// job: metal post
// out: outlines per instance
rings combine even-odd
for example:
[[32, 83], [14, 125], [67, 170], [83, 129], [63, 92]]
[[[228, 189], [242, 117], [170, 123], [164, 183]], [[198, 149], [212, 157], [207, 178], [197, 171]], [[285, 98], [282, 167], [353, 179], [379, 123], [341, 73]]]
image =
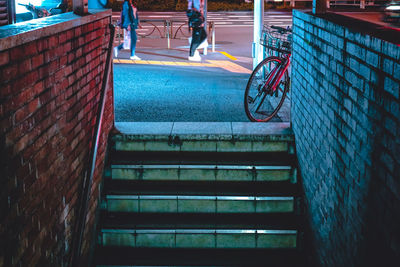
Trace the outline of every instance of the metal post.
[[254, 15], [253, 36], [252, 52], [253, 62], [253, 70], [262, 60], [263, 54], [262, 47], [260, 43], [260, 40], [262, 36], [262, 30], [264, 22], [264, 0], [255, 0], [254, 3]]
[[215, 52], [215, 26], [214, 22], [211, 22], [212, 36], [212, 52]]
[[[205, 20], [204, 23], [204, 27], [207, 34], [208, 35], [209, 33], [207, 31], [207, 24], [208, 26], [207, 19], [207, 0], [203, 0], [203, 15]], [[205, 47], [203, 53], [205, 55], [207, 55], [207, 47]]]
[[12, 24], [16, 22], [16, 10], [15, 1], [13, 0], [9, 0], [7, 4], [8, 8], [7, 9], [8, 20], [8, 24]]
[[169, 50], [170, 48], [170, 21], [165, 21], [166, 28], [167, 46]]

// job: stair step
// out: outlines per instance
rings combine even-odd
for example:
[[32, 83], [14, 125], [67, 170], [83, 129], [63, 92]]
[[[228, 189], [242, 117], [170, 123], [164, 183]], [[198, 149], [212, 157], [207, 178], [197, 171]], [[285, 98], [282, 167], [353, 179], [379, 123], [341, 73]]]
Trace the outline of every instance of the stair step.
[[267, 181], [261, 182], [242, 182], [238, 181], [234, 182], [224, 181], [155, 181], [133, 180], [117, 180], [105, 179], [104, 184], [105, 194], [116, 195], [153, 195], [161, 193], [167, 195], [185, 194], [188, 195], [231, 195], [244, 196], [248, 195], [257, 196], [297, 196], [299, 191], [298, 189], [299, 185], [286, 181], [279, 181], [271, 182]]
[[134, 164], [138, 165], [143, 164], [162, 164], [177, 165], [181, 164], [200, 165], [252, 165], [256, 166], [279, 165], [283, 164], [288, 165], [294, 165], [294, 157], [286, 153], [244, 152], [191, 152], [169, 151], [165, 152], [143, 151], [112, 151], [111, 154], [112, 164], [118, 165], [119, 164]]
[[268, 249], [198, 249], [176, 248], [147, 248], [115, 247], [98, 247], [95, 257], [98, 266], [154, 266], [172, 266], [176, 267], [181, 266], [246, 266], [281, 267], [299, 267], [306, 266], [304, 263], [304, 258], [300, 251], [296, 249], [276, 249], [272, 250]]
[[111, 173], [112, 179], [143, 180], [162, 180], [185, 181], [194, 181], [192, 180], [203, 181], [289, 181], [296, 182], [296, 168], [289, 166], [251, 166], [229, 165], [111, 165]]
[[302, 217], [293, 213], [217, 213], [213, 214], [205, 213], [140, 213], [118, 212], [103, 212], [101, 214], [101, 224], [104, 228], [123, 229], [171, 229], [175, 228], [186, 229], [236, 229], [272, 229], [276, 230], [293, 229], [301, 230]]
[[290, 212], [294, 212], [294, 197], [265, 197], [243, 196], [196, 196], [180, 195], [176, 196], [168, 195], [107, 195], [105, 201], [106, 210], [110, 212], [149, 212], [188, 213], [245, 213]]
[[267, 131], [261, 135], [243, 134], [245, 135], [217, 134], [172, 134], [168, 133], [162, 134], [151, 134], [147, 135], [139, 134], [131, 134], [127, 133], [114, 135], [112, 140], [115, 142], [115, 151], [168, 151], [217, 152], [285, 152], [290, 154], [294, 154], [294, 137], [290, 129], [286, 129], [278, 132], [272, 131], [270, 133], [266, 127]]
[[106, 229], [102, 228], [101, 233], [102, 237], [100, 242], [102, 246], [107, 246], [142, 247], [153, 248], [157, 247], [162, 248], [256, 248], [267, 248], [271, 249], [282, 248], [296, 248], [297, 238], [297, 230], [279, 230], [257, 229]]

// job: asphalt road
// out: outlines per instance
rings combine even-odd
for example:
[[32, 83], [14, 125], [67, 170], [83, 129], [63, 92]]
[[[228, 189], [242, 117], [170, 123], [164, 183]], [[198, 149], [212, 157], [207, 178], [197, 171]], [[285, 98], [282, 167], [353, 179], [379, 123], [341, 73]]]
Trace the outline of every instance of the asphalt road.
[[213, 68], [176, 66], [126, 65], [119, 64], [114, 66], [115, 110], [116, 121], [204, 121], [208, 122], [227, 121], [248, 121], [243, 108], [243, 95], [249, 74], [231, 73], [223, 69]]

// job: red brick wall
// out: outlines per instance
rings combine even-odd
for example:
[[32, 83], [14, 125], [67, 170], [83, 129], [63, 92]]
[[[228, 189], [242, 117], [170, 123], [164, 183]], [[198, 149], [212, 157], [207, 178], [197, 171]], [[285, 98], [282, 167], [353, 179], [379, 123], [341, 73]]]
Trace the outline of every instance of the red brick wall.
[[[106, 50], [110, 36], [109, 24], [110, 16], [53, 34], [0, 52], [0, 266], [65, 266], [70, 256], [73, 227], [76, 221], [77, 206], [85, 170], [89, 157], [90, 148], [100, 96], [101, 85], [105, 66]], [[113, 126], [113, 106], [112, 79], [110, 77], [101, 143], [98, 153], [97, 166], [87, 220], [88, 224], [84, 249], [87, 251], [96, 209], [108, 135]]]

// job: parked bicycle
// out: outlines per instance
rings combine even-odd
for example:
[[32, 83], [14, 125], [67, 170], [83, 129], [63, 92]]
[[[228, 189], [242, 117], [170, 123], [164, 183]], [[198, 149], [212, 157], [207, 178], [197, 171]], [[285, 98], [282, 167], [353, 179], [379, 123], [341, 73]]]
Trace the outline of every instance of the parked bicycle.
[[266, 122], [272, 119], [279, 111], [283, 104], [290, 87], [289, 67], [290, 65], [292, 32], [291, 28], [285, 28], [277, 26], [264, 25], [262, 35], [261, 43], [267, 50], [267, 52], [275, 52], [275, 55], [270, 54], [270, 56], [266, 58], [258, 64], [252, 73], [248, 81], [245, 92], [244, 101], [245, 111], [249, 120], [259, 122]]

